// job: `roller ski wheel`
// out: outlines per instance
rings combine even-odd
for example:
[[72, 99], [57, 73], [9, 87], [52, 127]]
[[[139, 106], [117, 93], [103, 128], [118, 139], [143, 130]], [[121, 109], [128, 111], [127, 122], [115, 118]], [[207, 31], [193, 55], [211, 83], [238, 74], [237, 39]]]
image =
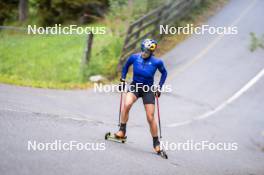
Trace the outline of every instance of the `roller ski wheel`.
[[167, 154], [164, 150], [161, 150], [157, 152], [157, 156], [158, 155], [165, 159], [168, 159], [168, 155]]
[[126, 136], [122, 138], [116, 137], [116, 135], [111, 133], [112, 132], [107, 132], [105, 135], [105, 140], [114, 141], [115, 142], [122, 143], [126, 143], [127, 136]]

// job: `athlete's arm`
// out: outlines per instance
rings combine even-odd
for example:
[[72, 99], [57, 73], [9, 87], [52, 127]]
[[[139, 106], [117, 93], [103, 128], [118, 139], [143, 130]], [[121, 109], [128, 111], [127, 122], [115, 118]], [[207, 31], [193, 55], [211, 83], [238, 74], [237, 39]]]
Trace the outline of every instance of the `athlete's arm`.
[[130, 66], [131, 66], [131, 63], [132, 65], [134, 61], [134, 57], [132, 54], [128, 59], [124, 66], [122, 70], [122, 74], [121, 79], [125, 80], [126, 78], [126, 76]]
[[161, 75], [161, 76], [160, 80], [159, 85], [161, 89], [163, 85], [164, 84], [167, 77], [167, 71], [162, 61], [160, 60], [159, 64], [158, 65], [158, 70], [160, 71]]

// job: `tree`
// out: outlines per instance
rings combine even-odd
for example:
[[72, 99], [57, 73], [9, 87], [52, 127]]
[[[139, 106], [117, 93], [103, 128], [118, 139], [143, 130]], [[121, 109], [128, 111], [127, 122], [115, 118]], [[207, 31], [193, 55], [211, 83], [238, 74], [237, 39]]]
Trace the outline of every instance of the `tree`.
[[5, 22], [9, 20], [16, 20], [17, 16], [17, 12], [18, 0], [7, 0], [3, 1], [1, 0], [0, 3], [0, 25], [4, 25]]
[[19, 21], [25, 21], [27, 19], [28, 13], [28, 0], [19, 0]]
[[[69, 0], [36, 0], [36, 4], [38, 9], [38, 15], [40, 18], [40, 24], [44, 26], [47, 26], [55, 24], [62, 23], [69, 21], [78, 23], [79, 20], [82, 23], [87, 23], [97, 19], [103, 16], [108, 6], [108, 0], [73, 0], [75, 1]], [[81, 20], [79, 19], [82, 18]]]

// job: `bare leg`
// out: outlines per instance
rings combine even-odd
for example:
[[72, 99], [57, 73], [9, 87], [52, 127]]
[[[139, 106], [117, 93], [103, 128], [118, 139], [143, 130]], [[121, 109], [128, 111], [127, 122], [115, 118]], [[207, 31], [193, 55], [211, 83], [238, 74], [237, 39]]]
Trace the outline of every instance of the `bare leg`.
[[158, 136], [157, 128], [157, 124], [155, 119], [154, 117], [155, 105], [153, 104], [145, 104], [145, 108], [146, 112], [147, 120], [149, 124], [150, 128], [150, 130], [152, 137], [154, 137]]
[[148, 122], [150, 127], [150, 131], [153, 138], [153, 146], [156, 152], [159, 152], [160, 151], [160, 147], [158, 137], [158, 130], [156, 121], [154, 117], [155, 107], [155, 105], [153, 104], [145, 104], [145, 107], [147, 119]]
[[[137, 99], [137, 98], [133, 93], [129, 92], [126, 95], [124, 106], [121, 116], [121, 128], [122, 126], [122, 125], [126, 124], [129, 118], [129, 112], [133, 104]], [[125, 133], [121, 130], [119, 130], [115, 135], [119, 137], [124, 137], [125, 135]]]
[[124, 106], [121, 116], [121, 123], [127, 123], [129, 116], [129, 112], [133, 104], [137, 99], [137, 98], [133, 93], [129, 92], [126, 95]]

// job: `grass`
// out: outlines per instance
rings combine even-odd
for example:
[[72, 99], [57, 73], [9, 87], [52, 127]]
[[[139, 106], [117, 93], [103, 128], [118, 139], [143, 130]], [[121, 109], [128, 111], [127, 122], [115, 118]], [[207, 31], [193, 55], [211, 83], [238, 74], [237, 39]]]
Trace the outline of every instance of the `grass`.
[[79, 82], [80, 78], [80, 73], [78, 67], [80, 67], [80, 61], [81, 55], [83, 48], [83, 44], [78, 43], [84, 43], [84, 38], [77, 36], [55, 36], [51, 35], [47, 36], [39, 36], [41, 35], [31, 36], [18, 34], [12, 35], [8, 35], [2, 34], [0, 42], [0, 70], [1, 74], [8, 75], [16, 75], [22, 79], [27, 79], [35, 81], [46, 81], [66, 83], [71, 82]]
[[[86, 35], [28, 35], [20, 32], [0, 31], [0, 82], [19, 85], [46, 88], [60, 88], [64, 89], [73, 88], [83, 88], [92, 87], [87, 78], [92, 75], [101, 74], [107, 77], [112, 77], [115, 72], [119, 57], [121, 52], [124, 35], [129, 20], [134, 19], [136, 15], [140, 14], [144, 10], [135, 8], [140, 12], [131, 11], [132, 16], [124, 15], [126, 9], [122, 8], [114, 14], [110, 13], [107, 17], [93, 26], [103, 25], [107, 26], [107, 34], [103, 35], [95, 35], [91, 58], [89, 63], [84, 72], [81, 69], [81, 60], [83, 56], [86, 39]], [[179, 21], [177, 25], [183, 25], [186, 23], [194, 23], [198, 25], [205, 20], [222, 6], [226, 0], [205, 0], [204, 3], [191, 12], [188, 17]], [[172, 35], [164, 37], [160, 44], [157, 54], [158, 56], [162, 55], [174, 47], [180, 42], [187, 38], [189, 35]]]
[[258, 37], [257, 37], [255, 33], [251, 32], [250, 35], [251, 38], [250, 51], [253, 52], [259, 48], [260, 48], [264, 49], [264, 33], [262, 36]]
[[60, 89], [84, 89], [92, 87], [92, 84], [88, 82], [86, 83], [63, 83], [47, 81], [38, 81], [26, 79], [20, 79], [22, 78], [14, 75], [10, 76], [11, 75], [1, 75], [0, 73], [0, 82], [21, 86], [28, 86], [37, 88], [41, 88]]
[[[49, 87], [53, 88], [60, 87], [64, 84], [68, 87], [77, 85], [81, 83], [86, 84], [87, 80], [83, 78], [83, 73], [80, 68], [81, 66], [81, 61], [83, 56], [86, 39], [86, 35], [29, 35], [20, 33], [0, 32], [0, 70], [1, 82], [23, 85], [30, 85], [31, 81], [32, 86]], [[102, 74], [106, 76], [113, 73], [118, 60], [118, 56], [121, 50], [122, 39], [111, 34], [105, 35], [94, 35], [94, 42], [91, 59], [84, 74], [86, 78], [97, 73]], [[7, 81], [8, 77], [13, 81]]]

